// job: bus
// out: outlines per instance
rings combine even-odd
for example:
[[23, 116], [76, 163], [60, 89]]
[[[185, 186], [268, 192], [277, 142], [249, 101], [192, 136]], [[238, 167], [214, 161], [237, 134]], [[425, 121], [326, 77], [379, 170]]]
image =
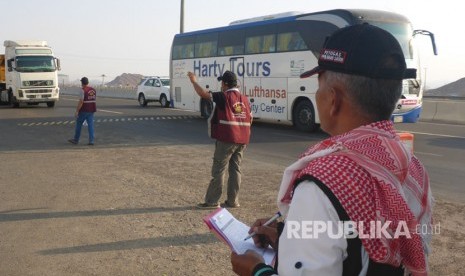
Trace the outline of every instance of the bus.
[[220, 91], [220, 83], [216, 80], [224, 71], [229, 70], [237, 73], [240, 89], [249, 99], [254, 118], [292, 123], [297, 129], [305, 131], [315, 131], [319, 126], [319, 119], [315, 102], [315, 95], [318, 85], [316, 76], [306, 79], [300, 79], [300, 74], [317, 66], [319, 53], [327, 37], [337, 29], [354, 24], [368, 23], [383, 28], [395, 36], [404, 51], [407, 67], [417, 69], [417, 78], [404, 80], [402, 96], [397, 105], [392, 117], [393, 122], [416, 122], [420, 115], [425, 82], [422, 76], [418, 49], [415, 45], [415, 36], [420, 35], [429, 35], [435, 55], [436, 49], [433, 33], [425, 30], [413, 30], [411, 23], [405, 16], [391, 12], [371, 10], [351, 9], [336, 9], [311, 13], [303, 13], [291, 12], [236, 21], [227, 26], [178, 34], [174, 36], [170, 56], [170, 70], [172, 107], [197, 111], [203, 117], [208, 117], [212, 110], [212, 103], [197, 96], [187, 76], [188, 71], [194, 72], [198, 77], [199, 84], [211, 91]]

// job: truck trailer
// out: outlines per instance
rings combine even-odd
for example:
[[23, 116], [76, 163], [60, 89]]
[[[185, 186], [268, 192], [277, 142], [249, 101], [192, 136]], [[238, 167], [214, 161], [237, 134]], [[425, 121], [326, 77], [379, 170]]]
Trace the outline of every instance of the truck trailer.
[[19, 107], [21, 103], [32, 105], [36, 105], [40, 103], [46, 103], [48, 107], [54, 107], [55, 103], [59, 98], [58, 74], [57, 73], [60, 69], [60, 60], [54, 56], [52, 49], [48, 46], [46, 41], [36, 41], [30, 40], [18, 41], [4, 40], [5, 54], [0, 55], [0, 103], [9, 105], [13, 107]]

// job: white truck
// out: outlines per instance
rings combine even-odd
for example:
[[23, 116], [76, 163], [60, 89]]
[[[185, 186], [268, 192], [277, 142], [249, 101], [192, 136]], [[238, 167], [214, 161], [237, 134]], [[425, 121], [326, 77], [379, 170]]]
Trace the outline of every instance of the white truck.
[[5, 54], [0, 56], [0, 103], [9, 105], [13, 107], [19, 107], [20, 103], [24, 103], [34, 105], [41, 103], [46, 103], [48, 107], [54, 107], [55, 103], [59, 98], [58, 76], [57, 71], [60, 70], [60, 60], [53, 55], [52, 49], [48, 46], [46, 41], [16, 41], [4, 40]]

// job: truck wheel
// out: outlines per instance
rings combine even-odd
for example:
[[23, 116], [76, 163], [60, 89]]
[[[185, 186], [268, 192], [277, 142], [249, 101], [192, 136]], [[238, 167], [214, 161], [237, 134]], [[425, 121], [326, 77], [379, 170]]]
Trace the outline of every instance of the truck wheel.
[[145, 107], [147, 106], [147, 102], [143, 93], [142, 93], [140, 94], [139, 95], [138, 100], [139, 104], [141, 107]]
[[162, 107], [169, 107], [169, 103], [170, 104], [168, 100], [167, 101], [167, 97], [163, 94], [161, 95], [159, 100]]
[[45, 103], [47, 104], [47, 107], [52, 108], [55, 106], [55, 102], [53, 101]]
[[296, 106], [293, 111], [293, 120], [294, 126], [298, 129], [302, 131], [311, 132], [313, 132], [317, 130], [318, 126], [315, 122], [315, 114], [314, 109], [310, 101], [306, 100], [299, 102]]
[[19, 104], [14, 97], [11, 91], [8, 94], [8, 101], [10, 106], [14, 108], [15, 108], [19, 107]]

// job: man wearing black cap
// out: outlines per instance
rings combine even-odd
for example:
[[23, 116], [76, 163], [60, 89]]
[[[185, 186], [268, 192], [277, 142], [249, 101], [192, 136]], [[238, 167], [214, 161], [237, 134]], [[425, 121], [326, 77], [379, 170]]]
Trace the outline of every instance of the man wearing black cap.
[[240, 275], [393, 275], [428, 275], [427, 257], [431, 238], [431, 231], [417, 231], [418, 228], [432, 230], [432, 197], [427, 173], [423, 165], [400, 140], [391, 121], [390, 117], [401, 94], [403, 78], [415, 78], [415, 71], [407, 69], [402, 50], [394, 37], [380, 28], [366, 24], [344, 27], [330, 36], [321, 50], [317, 67], [302, 74], [303, 79], [317, 74], [319, 87], [316, 93], [316, 102], [322, 129], [332, 136], [307, 149], [296, 162], [285, 170], [278, 195], [278, 207], [286, 222], [264, 226], [265, 219], [256, 220], [250, 231], [255, 231], [254, 242], [261, 247], [271, 245], [277, 252], [278, 258], [277, 267], [266, 266], [259, 255], [249, 251], [241, 255], [232, 252], [231, 260], [234, 271]]
[[87, 122], [89, 135], [89, 140], [88, 145], [94, 145], [94, 114], [96, 111], [96, 90], [88, 85], [89, 81], [87, 77], [81, 78], [81, 83], [83, 92], [81, 93], [79, 101], [75, 112], [76, 122], [74, 138], [67, 140], [73, 144], [78, 144], [79, 142], [82, 126], [84, 122]]
[[199, 96], [215, 103], [215, 108], [212, 115], [209, 119], [209, 132], [211, 137], [216, 139], [212, 170], [212, 177], [206, 193], [204, 202], [197, 204], [198, 208], [212, 209], [219, 207], [219, 201], [222, 194], [223, 181], [226, 170], [228, 168], [229, 177], [227, 185], [227, 200], [220, 206], [233, 208], [240, 206], [239, 201], [238, 194], [241, 182], [241, 173], [240, 166], [244, 149], [249, 142], [250, 136], [250, 130], [252, 119], [250, 105], [247, 97], [241, 93], [237, 87], [237, 77], [232, 71], [225, 71], [222, 76], [218, 77], [218, 81], [221, 81], [221, 92], [217, 92], [211, 93], [200, 86], [194, 73], [188, 71], [188, 76], [196, 91]]

